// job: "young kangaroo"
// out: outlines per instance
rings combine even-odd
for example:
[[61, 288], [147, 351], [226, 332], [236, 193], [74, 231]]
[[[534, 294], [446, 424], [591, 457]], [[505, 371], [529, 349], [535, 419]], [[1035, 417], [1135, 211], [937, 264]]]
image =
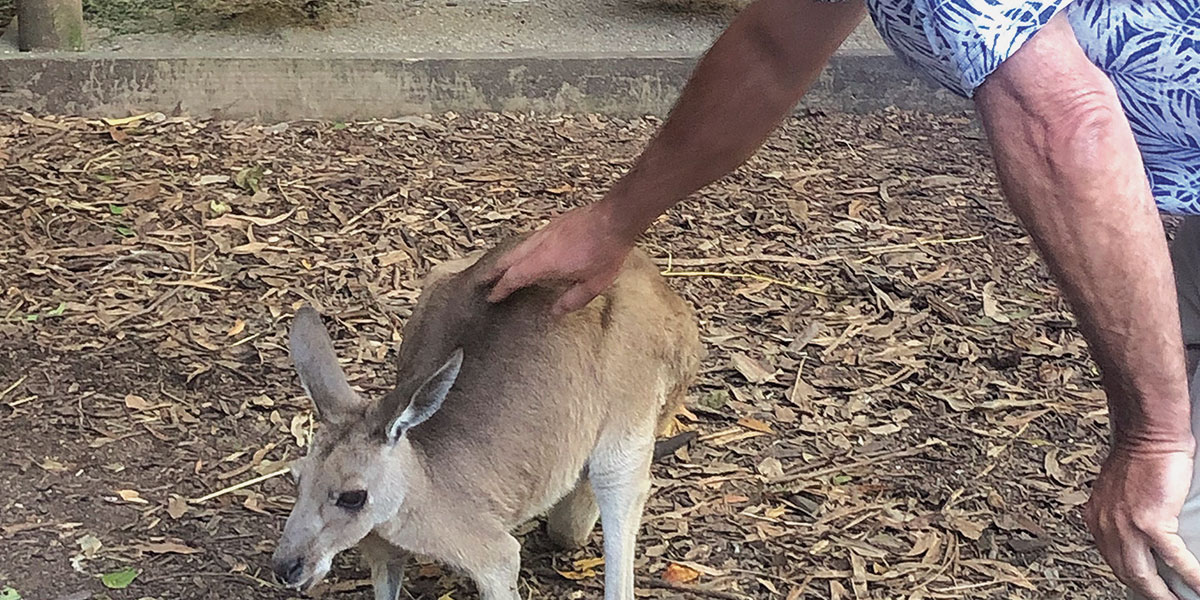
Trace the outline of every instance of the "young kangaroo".
[[362, 398], [349, 387], [318, 314], [307, 306], [296, 313], [290, 336], [291, 357], [321, 422], [308, 455], [294, 466], [299, 493], [272, 561], [279, 579], [304, 590], [325, 577], [335, 554], [358, 544], [371, 568], [376, 600], [397, 600], [401, 591], [404, 553], [422, 554], [468, 573], [484, 600], [518, 600], [519, 543], [510, 533], [516, 526], [547, 511], [550, 538], [568, 548], [585, 542], [599, 517], [603, 528], [606, 600], [634, 600], [634, 542], [650, 485], [649, 471], [656, 433], [681, 405], [702, 353], [691, 307], [670, 290], [649, 257], [636, 250], [611, 288], [585, 308], [557, 320], [549, 314], [553, 297], [544, 289], [526, 289], [497, 304], [488, 303], [485, 275], [503, 249], [497, 248], [482, 256], [442, 265], [430, 272], [399, 349], [399, 384], [377, 403]]

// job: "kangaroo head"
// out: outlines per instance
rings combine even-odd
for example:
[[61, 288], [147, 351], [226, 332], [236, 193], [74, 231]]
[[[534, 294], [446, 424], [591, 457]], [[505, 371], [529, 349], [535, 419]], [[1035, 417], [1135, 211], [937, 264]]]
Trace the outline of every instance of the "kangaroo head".
[[379, 525], [395, 517], [404, 501], [413, 477], [422, 476], [406, 433], [435, 414], [456, 380], [464, 355], [459, 348], [431, 375], [425, 377], [408, 397], [373, 403], [362, 399], [349, 385], [335, 355], [330, 338], [317, 312], [306, 306], [296, 313], [290, 334], [290, 353], [303, 387], [315, 405], [319, 424], [307, 456], [295, 463], [292, 469], [299, 493], [273, 558], [273, 568], [280, 580], [292, 587], [307, 589], [319, 582], [327, 573], [336, 554], [354, 546]]

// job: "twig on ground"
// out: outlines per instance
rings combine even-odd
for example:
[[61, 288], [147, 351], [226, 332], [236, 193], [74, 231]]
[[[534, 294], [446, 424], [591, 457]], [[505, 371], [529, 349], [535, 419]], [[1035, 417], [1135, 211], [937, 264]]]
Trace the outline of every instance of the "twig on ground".
[[738, 273], [707, 271], [673, 271], [667, 270], [660, 273], [666, 277], [704, 277], [746, 279], [764, 282], [785, 287], [796, 290], [823, 296], [827, 296], [827, 293], [807, 286], [766, 276], [750, 273]]
[[660, 258], [657, 262], [661, 264], [665, 263], [668, 271], [673, 267], [701, 267], [720, 264], [741, 264], [751, 262], [760, 262], [790, 264], [805, 266], [819, 266], [839, 261], [844, 258], [839, 255], [831, 255], [816, 259], [810, 259], [796, 256], [761, 254], [754, 255], [713, 257], [709, 258], [687, 259], [683, 258], [678, 259], [668, 256], [665, 260]]
[[899, 451], [883, 453], [843, 465], [836, 465], [820, 469], [792, 474], [769, 481], [770, 484], [777, 484], [788, 483], [802, 479], [811, 479], [837, 472], [874, 464], [885, 461], [917, 455], [922, 453], [931, 446], [943, 443], [939, 440], [929, 440], [915, 447]]
[[979, 478], [986, 476], [998, 465], [997, 458], [1006, 452], [1024, 433], [1032, 421], [1024, 424], [997, 450], [993, 454], [989, 453], [989, 464], [976, 476]]
[[[674, 584], [657, 578], [645, 576], [637, 576], [634, 581], [637, 587], [668, 590], [703, 598], [712, 598], [720, 600], [750, 600], [750, 596], [725, 591], [708, 589], [680, 584]], [[554, 581], [566, 581], [562, 575], [551, 569], [543, 568], [536, 568], [531, 571], [540, 577], [548, 578]], [[600, 587], [601, 583], [585, 580], [581, 580], [573, 582], [591, 587]]]
[[260, 483], [286, 473], [291, 469], [288, 467], [263, 475], [248, 480], [222, 489], [197, 499], [187, 501], [191, 504], [199, 504], [216, 498]]
[[972, 242], [984, 239], [985, 235], [975, 235], [967, 237], [944, 239], [924, 239], [909, 243], [883, 246], [863, 248], [863, 251], [870, 253], [885, 253], [906, 250], [926, 246], [948, 245]]
[[748, 600], [748, 596], [720, 590], [713, 590], [691, 586], [675, 584], [658, 579], [649, 577], [640, 576], [636, 578], [636, 585], [643, 587], [668, 590], [691, 595], [708, 598], [714, 598], [722, 600]]
[[24, 375], [15, 382], [0, 392], [0, 400], [19, 386], [28, 378], [28, 375]]

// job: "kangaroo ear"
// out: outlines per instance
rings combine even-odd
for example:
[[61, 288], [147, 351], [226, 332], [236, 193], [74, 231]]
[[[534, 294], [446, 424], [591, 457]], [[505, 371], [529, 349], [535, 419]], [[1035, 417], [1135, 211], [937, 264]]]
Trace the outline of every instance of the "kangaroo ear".
[[348, 384], [344, 373], [339, 365], [329, 336], [317, 311], [305, 305], [295, 315], [289, 337], [290, 354], [305, 391], [313, 401], [319, 417], [323, 420], [335, 419], [359, 403], [357, 395]]
[[463, 361], [463, 352], [461, 348], [454, 351], [446, 362], [414, 392], [408, 404], [388, 425], [386, 430], [389, 443], [394, 443], [410, 429], [426, 421], [440, 409], [448, 393], [452, 388], [460, 371]]

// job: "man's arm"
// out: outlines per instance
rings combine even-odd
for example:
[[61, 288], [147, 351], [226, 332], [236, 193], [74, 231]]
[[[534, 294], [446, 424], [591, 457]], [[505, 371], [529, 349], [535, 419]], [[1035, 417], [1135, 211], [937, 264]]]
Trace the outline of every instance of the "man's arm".
[[1067, 21], [1060, 15], [1010, 58], [977, 90], [976, 103], [990, 140], [1004, 193], [1042, 252], [1074, 310], [1102, 373], [1109, 401], [1113, 438], [1112, 450], [1095, 485], [1087, 517], [1102, 554], [1120, 579], [1152, 600], [1175, 599], [1157, 573], [1152, 551], [1200, 591], [1200, 567], [1177, 533], [1178, 517], [1191, 482], [1194, 445], [1190, 429], [1190, 409], [1179, 318], [1168, 250], [1133, 136], [1111, 82], [1084, 56]]
[[564, 215], [528, 239], [502, 259], [492, 276], [498, 280], [491, 298], [498, 301], [517, 289], [539, 282], [554, 281], [569, 286], [554, 309], [560, 314], [581, 307], [611, 283], [635, 239], [672, 205], [736, 168], [760, 146], [815, 80], [831, 55], [862, 19], [866, 11], [862, 0], [828, 3], [805, 0], [759, 0], [745, 9], [702, 58], [666, 122], [628, 172], [600, 202]]

